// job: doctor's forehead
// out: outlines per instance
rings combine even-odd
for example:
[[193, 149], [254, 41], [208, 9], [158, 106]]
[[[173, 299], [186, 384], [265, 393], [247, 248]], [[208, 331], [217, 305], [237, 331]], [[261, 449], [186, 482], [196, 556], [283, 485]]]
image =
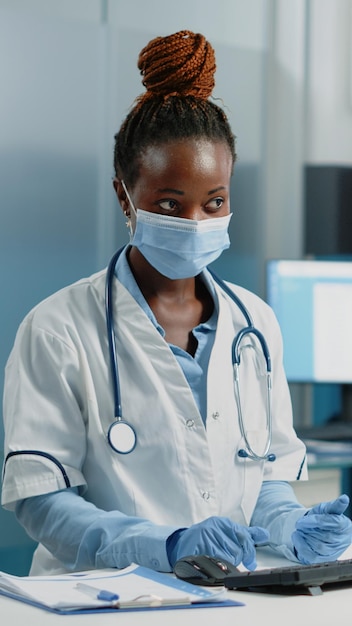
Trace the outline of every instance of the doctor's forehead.
[[212, 141], [205, 139], [191, 139], [176, 141], [146, 147], [140, 156], [139, 163], [139, 173], [137, 178], [147, 178], [153, 179], [166, 177], [171, 179], [180, 177], [189, 178], [193, 176], [200, 177], [205, 179], [217, 177], [219, 180], [228, 181], [232, 172], [232, 156], [226, 142]]

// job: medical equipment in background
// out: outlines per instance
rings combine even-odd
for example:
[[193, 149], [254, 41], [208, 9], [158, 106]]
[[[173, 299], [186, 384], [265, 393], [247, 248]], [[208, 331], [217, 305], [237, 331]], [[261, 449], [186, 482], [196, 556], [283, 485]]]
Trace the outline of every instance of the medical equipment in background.
[[[234, 370], [234, 384], [238, 413], [239, 425], [241, 434], [246, 446], [238, 451], [238, 456], [242, 458], [248, 458], [254, 461], [276, 461], [276, 456], [270, 450], [272, 439], [272, 416], [271, 395], [272, 391], [271, 376], [271, 359], [267, 343], [262, 333], [254, 326], [251, 316], [243, 303], [227, 284], [207, 268], [214, 280], [238, 307], [246, 320], [246, 326], [239, 331], [233, 340], [232, 349], [232, 358]], [[262, 350], [266, 365], [267, 399], [266, 414], [266, 422], [267, 438], [263, 454], [257, 454], [253, 449], [248, 439], [245, 428], [241, 402], [239, 373], [240, 359], [240, 349], [242, 340], [249, 335], [254, 335], [258, 340]], [[113, 256], [108, 265], [105, 290], [105, 309], [111, 371], [113, 384], [115, 421], [110, 425], [107, 435], [109, 443], [114, 451], [121, 454], [127, 454], [133, 451], [137, 442], [137, 435], [132, 425], [123, 418], [122, 414], [120, 385], [117, 360], [116, 343], [114, 328], [114, 319], [112, 289], [116, 263], [124, 248], [120, 248]]]

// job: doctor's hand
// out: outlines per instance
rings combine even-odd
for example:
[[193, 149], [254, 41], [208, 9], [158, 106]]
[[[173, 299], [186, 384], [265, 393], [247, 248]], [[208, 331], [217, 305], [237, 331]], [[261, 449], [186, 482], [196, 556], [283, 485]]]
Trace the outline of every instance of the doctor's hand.
[[167, 539], [167, 553], [172, 568], [178, 559], [188, 555], [204, 554], [225, 559], [235, 565], [242, 563], [248, 569], [253, 571], [256, 567], [256, 546], [266, 544], [269, 538], [269, 534], [265, 529], [258, 527], [246, 527], [232, 522], [229, 518], [221, 517], [211, 517], [186, 529], [177, 530]]
[[315, 506], [296, 522], [296, 529], [292, 535], [292, 541], [298, 560], [304, 564], [310, 564], [335, 560], [345, 551], [352, 541], [352, 522], [344, 513], [349, 504], [349, 497], [346, 495], [342, 495], [335, 500], [319, 504]]

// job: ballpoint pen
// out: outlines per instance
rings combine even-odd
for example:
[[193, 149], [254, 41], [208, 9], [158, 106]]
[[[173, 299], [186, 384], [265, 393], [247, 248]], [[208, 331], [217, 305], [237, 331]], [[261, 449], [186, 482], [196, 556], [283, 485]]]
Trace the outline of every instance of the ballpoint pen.
[[169, 599], [160, 597], [153, 594], [143, 594], [133, 598], [133, 599], [122, 602], [118, 602], [119, 598], [118, 594], [102, 589], [97, 588], [83, 583], [77, 583], [76, 588], [92, 598], [108, 602], [115, 603], [115, 608], [152, 608], [166, 606], [170, 606], [187, 605], [191, 604], [190, 598], [187, 596], [180, 598], [173, 598]]
[[77, 583], [76, 588], [86, 594], [95, 599], [104, 601], [109, 602], [114, 602], [119, 599], [119, 595], [113, 592], [107, 590], [96, 588], [92, 586], [82, 583]]

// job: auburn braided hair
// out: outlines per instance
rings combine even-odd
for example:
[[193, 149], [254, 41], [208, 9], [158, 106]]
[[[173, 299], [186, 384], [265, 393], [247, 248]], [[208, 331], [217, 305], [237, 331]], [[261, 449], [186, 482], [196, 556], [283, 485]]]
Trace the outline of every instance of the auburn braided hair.
[[190, 138], [203, 138], [227, 143], [234, 163], [236, 159], [235, 146], [235, 139], [224, 111], [220, 107], [209, 100], [214, 87], [214, 76], [216, 68], [215, 53], [210, 43], [200, 34], [195, 34], [186, 29], [165, 37], [158, 37], [152, 40], [141, 50], [138, 60], [138, 67], [147, 91], [138, 97], [115, 137], [114, 166], [116, 177], [124, 180], [132, 188], [138, 176], [140, 158], [146, 148], [152, 145], [159, 145], [172, 141]]

